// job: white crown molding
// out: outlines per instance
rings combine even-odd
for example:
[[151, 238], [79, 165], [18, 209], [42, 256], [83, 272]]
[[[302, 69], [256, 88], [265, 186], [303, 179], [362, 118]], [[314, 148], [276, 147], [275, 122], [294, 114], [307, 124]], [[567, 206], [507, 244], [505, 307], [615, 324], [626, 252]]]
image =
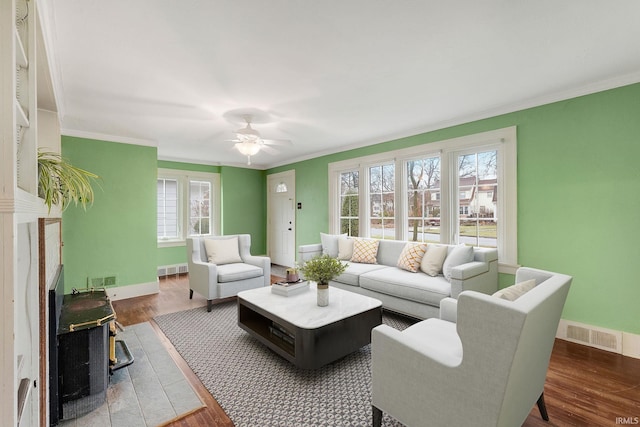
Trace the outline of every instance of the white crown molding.
[[377, 144], [414, 136], [472, 122], [528, 109], [604, 91], [640, 82], [640, 72], [632, 73], [592, 83], [578, 87], [541, 96], [487, 110], [422, 127], [361, 141], [356, 143], [345, 146], [338, 150], [323, 150], [281, 162], [268, 165], [269, 169], [324, 156], [361, 148]]
[[128, 137], [91, 132], [72, 129], [61, 129], [61, 134], [64, 136], [92, 139], [108, 142], [113, 142], [153, 147], [157, 148], [157, 142], [155, 141], [137, 138]]
[[222, 167], [236, 167], [246, 169], [264, 170], [268, 169], [268, 165], [259, 164], [255, 164], [247, 165], [246, 163], [238, 162], [216, 162], [199, 159], [187, 158], [181, 157], [165, 156], [159, 155], [158, 158], [159, 161], [169, 161], [173, 162], [206, 165]]

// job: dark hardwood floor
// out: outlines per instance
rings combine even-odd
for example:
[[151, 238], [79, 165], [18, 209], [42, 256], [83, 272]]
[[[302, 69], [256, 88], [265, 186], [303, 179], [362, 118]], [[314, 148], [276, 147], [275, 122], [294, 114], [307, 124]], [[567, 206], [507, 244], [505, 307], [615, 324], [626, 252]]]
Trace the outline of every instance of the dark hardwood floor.
[[[625, 424], [637, 424], [640, 416], [640, 360], [556, 339], [545, 386], [545, 398], [550, 421], [546, 422], [541, 419], [538, 409], [534, 407], [523, 425], [527, 427], [550, 426], [613, 426]], [[125, 326], [150, 321], [175, 361], [182, 370], [207, 407], [170, 424], [171, 427], [234, 426], [231, 421], [174, 348], [153, 320], [154, 316], [207, 305], [206, 300], [194, 292], [193, 300], [189, 300], [188, 275], [160, 279], [160, 294], [112, 302], [119, 322]]]

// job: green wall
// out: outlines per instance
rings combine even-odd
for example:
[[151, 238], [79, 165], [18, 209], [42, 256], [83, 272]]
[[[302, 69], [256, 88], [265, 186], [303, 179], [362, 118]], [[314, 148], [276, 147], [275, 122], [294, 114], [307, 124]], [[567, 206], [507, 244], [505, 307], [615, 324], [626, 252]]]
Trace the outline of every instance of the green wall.
[[266, 176], [265, 171], [233, 167], [221, 166], [222, 208], [222, 234], [251, 234], [251, 254], [256, 255], [266, 254]]
[[[563, 314], [564, 319], [640, 334], [640, 323], [637, 318], [637, 303], [640, 299], [640, 288], [631, 269], [635, 260], [640, 258], [640, 245], [636, 241], [635, 218], [640, 210], [640, 166], [640, 84], [627, 86], [410, 137], [267, 170], [267, 175], [295, 168], [297, 201], [303, 203], [303, 210], [297, 212], [296, 245], [319, 242], [319, 233], [328, 231], [328, 163], [516, 125], [518, 135], [518, 258], [521, 265], [561, 272], [574, 276], [574, 280]], [[513, 282], [513, 275], [500, 275], [500, 283], [503, 287]]]
[[99, 187], [95, 187], [95, 202], [85, 211], [81, 207], [70, 206], [63, 214], [63, 260], [65, 267], [65, 285], [67, 293], [73, 287], [80, 289], [86, 288], [88, 278], [116, 275], [118, 286], [156, 282], [156, 172], [157, 148], [62, 136], [62, 155], [76, 166], [100, 175]]

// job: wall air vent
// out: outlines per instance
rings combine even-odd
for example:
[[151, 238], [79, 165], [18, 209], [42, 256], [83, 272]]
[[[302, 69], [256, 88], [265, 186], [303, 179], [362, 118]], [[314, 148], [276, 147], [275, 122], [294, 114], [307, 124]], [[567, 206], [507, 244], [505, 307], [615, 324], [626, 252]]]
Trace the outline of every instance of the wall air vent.
[[563, 339], [601, 349], [618, 353], [622, 353], [622, 332], [593, 326], [565, 320], [561, 320], [559, 325], [557, 337]]

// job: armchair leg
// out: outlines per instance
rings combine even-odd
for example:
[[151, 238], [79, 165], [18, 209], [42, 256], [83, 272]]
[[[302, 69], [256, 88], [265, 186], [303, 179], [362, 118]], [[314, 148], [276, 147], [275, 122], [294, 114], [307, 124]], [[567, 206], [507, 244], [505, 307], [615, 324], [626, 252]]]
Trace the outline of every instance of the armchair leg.
[[540, 413], [543, 420], [548, 421], [549, 421], [549, 417], [547, 411], [544, 399], [544, 393], [542, 393], [539, 398], [537, 402], [537, 405]]
[[211, 312], [213, 303], [213, 300], [208, 300], [207, 303], [207, 311], [210, 312]]
[[381, 427], [382, 419], [382, 410], [372, 405], [372, 426], [375, 427]]
[[194, 293], [193, 289], [190, 289], [189, 299], [193, 299], [193, 293]]

